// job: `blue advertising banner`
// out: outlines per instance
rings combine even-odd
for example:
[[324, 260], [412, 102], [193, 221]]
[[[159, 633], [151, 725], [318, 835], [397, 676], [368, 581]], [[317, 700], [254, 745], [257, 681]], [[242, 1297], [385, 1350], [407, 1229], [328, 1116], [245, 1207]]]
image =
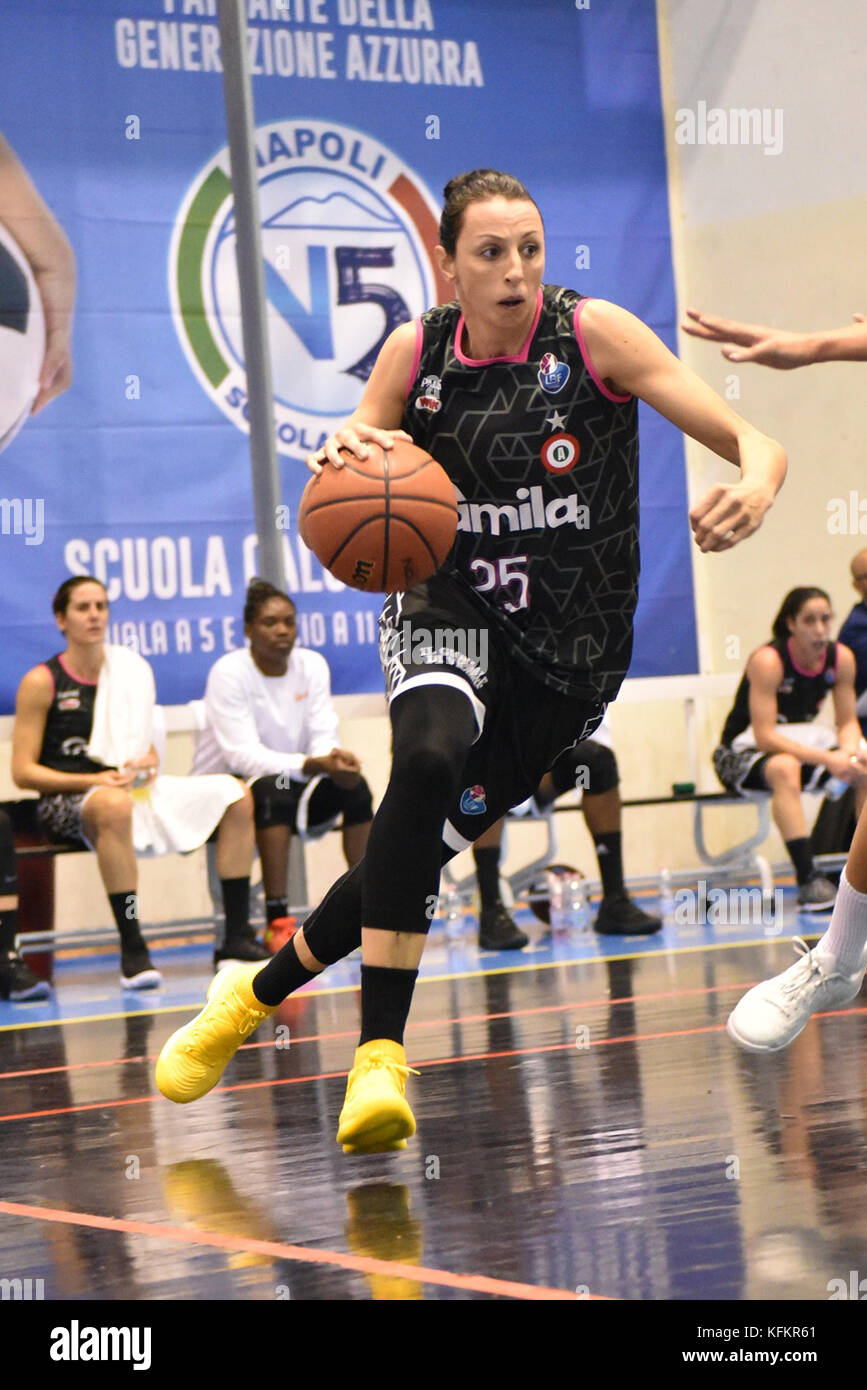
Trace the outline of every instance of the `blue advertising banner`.
[[[106, 582], [111, 600], [109, 639], [135, 646], [154, 666], [162, 703], [200, 697], [211, 662], [241, 642], [245, 582], [256, 571], [232, 199], [226, 143], [216, 0], [7, 0], [0, 12], [0, 129], [61, 223], [76, 253], [79, 283], [74, 333], [74, 385], [22, 429], [0, 458], [0, 621], [4, 633], [0, 710], [9, 712], [22, 673], [61, 645], [50, 612], [51, 594], [69, 574], [92, 573]], [[308, 475], [303, 460], [356, 406], [379, 346], [392, 327], [447, 296], [433, 262], [442, 187], [453, 174], [481, 165], [506, 169], [524, 180], [546, 219], [547, 280], [624, 304], [675, 346], [675, 303], [653, 0], [620, 0], [616, 6], [533, 0], [248, 0], [258, 164], [283, 505], [275, 522], [283, 531], [289, 585], [298, 602], [301, 640], [328, 657], [336, 694], [382, 690], [375, 635], [380, 598], [344, 588], [308, 552], [297, 534], [296, 511]], [[697, 670], [683, 446], [677, 431], [647, 410], [642, 417], [642, 574], [633, 675], [675, 674]]]

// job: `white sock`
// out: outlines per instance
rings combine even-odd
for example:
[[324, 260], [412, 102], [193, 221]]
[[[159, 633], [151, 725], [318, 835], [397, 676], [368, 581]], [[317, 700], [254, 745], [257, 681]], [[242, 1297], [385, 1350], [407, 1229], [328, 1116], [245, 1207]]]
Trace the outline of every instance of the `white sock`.
[[863, 965], [865, 945], [867, 945], [867, 894], [859, 892], [852, 887], [848, 880], [844, 869], [841, 875], [840, 882], [829, 928], [817, 945], [822, 955], [833, 955], [843, 974], [852, 974]]

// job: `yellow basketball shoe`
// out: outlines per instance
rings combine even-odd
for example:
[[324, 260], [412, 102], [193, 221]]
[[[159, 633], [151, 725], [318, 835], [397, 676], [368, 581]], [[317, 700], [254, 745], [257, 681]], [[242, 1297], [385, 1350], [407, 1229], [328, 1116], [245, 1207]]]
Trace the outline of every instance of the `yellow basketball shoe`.
[[156, 1084], [165, 1097], [179, 1104], [188, 1103], [203, 1096], [215, 1086], [238, 1047], [274, 1009], [261, 1003], [252, 992], [252, 981], [263, 967], [260, 961], [225, 968], [216, 975], [209, 986], [205, 1007], [192, 1021], [175, 1032], [164, 1045], [156, 1066]]
[[406, 1139], [415, 1133], [416, 1127], [413, 1114], [405, 1097], [406, 1081], [412, 1070], [407, 1066], [404, 1047], [390, 1039], [368, 1041], [356, 1049], [353, 1067], [348, 1076], [346, 1095], [340, 1117], [337, 1139], [346, 1154], [362, 1154], [383, 1152], [406, 1147]]

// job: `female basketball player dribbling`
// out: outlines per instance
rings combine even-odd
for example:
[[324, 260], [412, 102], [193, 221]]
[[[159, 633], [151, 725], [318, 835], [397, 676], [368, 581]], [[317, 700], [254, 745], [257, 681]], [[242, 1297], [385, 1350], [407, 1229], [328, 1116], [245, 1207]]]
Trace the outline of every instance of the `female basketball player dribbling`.
[[[308, 461], [310, 468], [341, 467], [340, 447], [364, 458], [367, 444], [407, 437], [429, 451], [447, 471], [463, 500], [457, 540], [445, 566], [426, 584], [386, 599], [381, 624], [393, 737], [393, 763], [387, 792], [374, 820], [365, 860], [336, 883], [296, 936], [266, 967], [221, 972], [202, 1013], [166, 1043], [156, 1072], [161, 1091], [179, 1103], [211, 1090], [242, 1039], [294, 989], [362, 943], [362, 1028], [337, 1135], [346, 1153], [401, 1148], [416, 1126], [404, 1093], [407, 1071], [403, 1035], [443, 862], [471, 843], [511, 806], [528, 797], [562, 749], [591, 734], [622, 681], [630, 660], [638, 569], [637, 399], [643, 399], [689, 434], [741, 469], [740, 481], [714, 487], [690, 513], [696, 541], [703, 552], [727, 550], [756, 531], [786, 475], [784, 450], [738, 417], [634, 316], [614, 305], [543, 284], [544, 234], [540, 211], [517, 179], [481, 169], [449, 183], [436, 256], [458, 300], [394, 331], [383, 346], [356, 412]], [[484, 629], [487, 641], [462, 650], [488, 650], [487, 664], [463, 662], [432, 640], [436, 632]]]

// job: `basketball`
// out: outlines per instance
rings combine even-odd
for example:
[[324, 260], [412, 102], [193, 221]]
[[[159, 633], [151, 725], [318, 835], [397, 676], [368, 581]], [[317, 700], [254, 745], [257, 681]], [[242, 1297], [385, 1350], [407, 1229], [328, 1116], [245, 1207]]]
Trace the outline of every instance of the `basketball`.
[[340, 470], [328, 465], [306, 485], [297, 517], [301, 539], [334, 576], [355, 589], [387, 592], [405, 590], [430, 577], [443, 563], [453, 544], [458, 520], [455, 490], [447, 474], [424, 450], [400, 440], [389, 450], [369, 442], [367, 459], [361, 460], [344, 448], [345, 466]]
[[9, 231], [0, 222], [0, 452], [8, 445], [26, 420], [38, 391], [39, 375], [45, 350], [45, 328], [41, 298], [29, 265]]

